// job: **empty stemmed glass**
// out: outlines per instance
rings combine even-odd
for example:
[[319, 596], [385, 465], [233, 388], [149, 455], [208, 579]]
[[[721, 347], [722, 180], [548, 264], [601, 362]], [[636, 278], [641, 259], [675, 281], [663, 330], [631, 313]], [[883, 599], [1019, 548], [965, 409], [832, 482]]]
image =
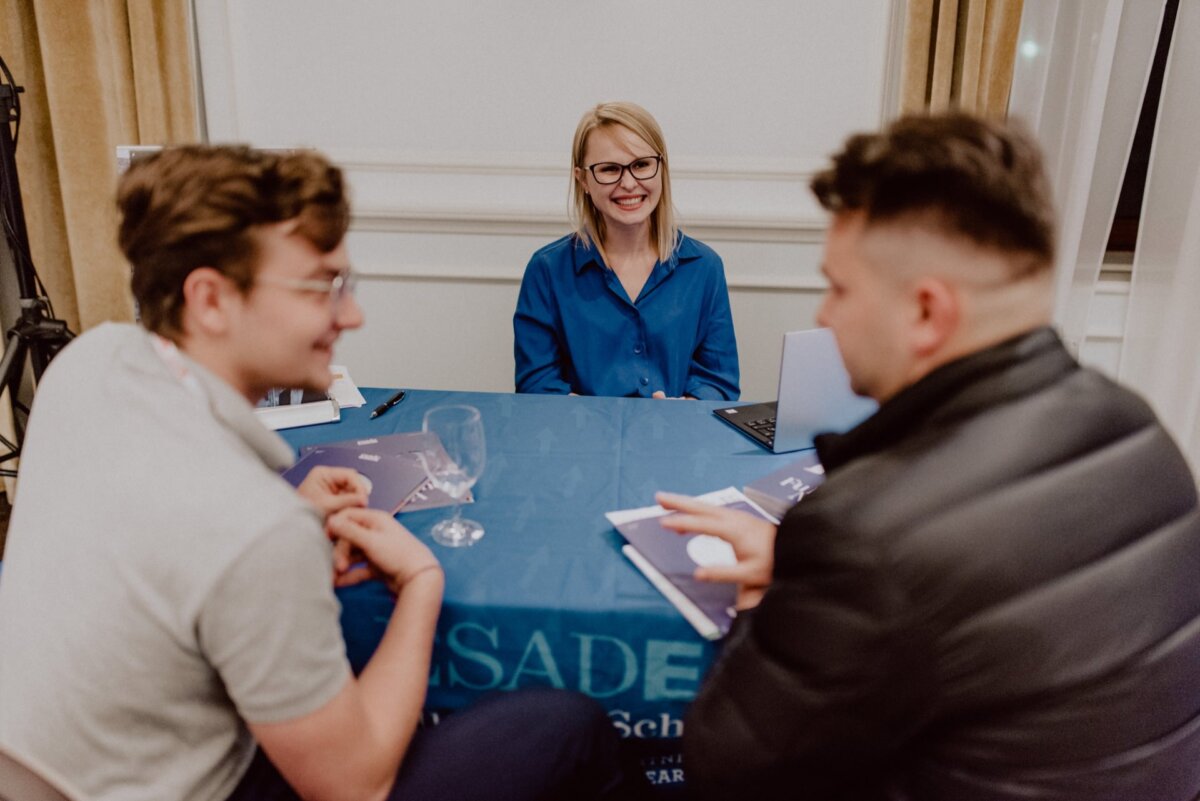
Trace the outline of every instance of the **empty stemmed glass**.
[[431, 448], [416, 453], [431, 483], [454, 500], [452, 516], [436, 524], [431, 531], [433, 539], [438, 543], [452, 547], [469, 546], [478, 541], [485, 533], [481, 523], [461, 517], [462, 499], [482, 474], [486, 458], [486, 450], [483, 426], [479, 409], [468, 405], [451, 405], [432, 408], [424, 414], [422, 430], [437, 435], [445, 452], [439, 452]]

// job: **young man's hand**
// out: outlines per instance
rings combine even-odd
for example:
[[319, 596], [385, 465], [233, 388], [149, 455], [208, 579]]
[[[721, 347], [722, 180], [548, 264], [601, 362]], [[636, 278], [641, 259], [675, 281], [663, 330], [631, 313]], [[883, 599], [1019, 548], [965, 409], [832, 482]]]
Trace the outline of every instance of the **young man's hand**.
[[365, 506], [368, 498], [367, 490], [359, 474], [351, 468], [319, 465], [314, 467], [297, 488], [297, 492], [316, 507], [326, 519], [332, 514], [344, 508]]
[[326, 531], [334, 541], [334, 577], [336, 586], [347, 586], [372, 578], [383, 579], [397, 595], [408, 584], [422, 574], [442, 580], [441, 566], [429, 548], [385, 511], [350, 507], [337, 512], [326, 520]]

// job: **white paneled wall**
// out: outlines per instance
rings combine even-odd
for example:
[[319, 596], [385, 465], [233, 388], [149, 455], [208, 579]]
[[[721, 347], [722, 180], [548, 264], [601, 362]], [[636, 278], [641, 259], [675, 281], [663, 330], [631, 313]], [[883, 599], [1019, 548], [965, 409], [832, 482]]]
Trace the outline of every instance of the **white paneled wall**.
[[212, 142], [240, 141], [261, 147], [313, 146], [326, 152], [346, 169], [354, 198], [350, 256], [364, 276], [360, 294], [368, 325], [344, 337], [337, 356], [361, 385], [512, 390], [512, 314], [523, 268], [533, 250], [565, 232], [570, 140], [581, 112], [600, 100], [630, 99], [650, 108], [664, 128], [670, 150], [675, 199], [685, 230], [716, 248], [726, 262], [747, 400], [774, 398], [782, 333], [811, 325], [824, 284], [818, 273], [825, 220], [806, 189], [809, 177], [852, 131], [877, 128], [893, 111], [903, 19], [903, 0], [681, 0], [582, 2], [567, 0], [446, 0], [439, 2], [288, 0], [194, 0], [206, 127]]
[[1086, 329], [1086, 336], [1079, 350], [1078, 358], [1085, 364], [1101, 370], [1113, 378], [1117, 377], [1119, 369], [1123, 336], [1128, 313], [1130, 286], [1128, 273], [1116, 278], [1102, 279], [1098, 282], [1091, 300]]
[[615, 0], [603, 3], [526, 0], [423, 3], [368, 0], [337, 4], [314, 0], [195, 0], [206, 123], [211, 142], [239, 141], [262, 147], [315, 146], [347, 168], [356, 212], [348, 247], [359, 271], [367, 326], [345, 337], [337, 355], [360, 384], [512, 390], [512, 314], [523, 268], [533, 250], [565, 232], [570, 140], [581, 112], [600, 100], [631, 99], [653, 111], [667, 135], [677, 207], [686, 231], [712, 245], [725, 259], [742, 361], [744, 398], [773, 398], [782, 332], [811, 325], [823, 284], [818, 273], [824, 217], [807, 193], [807, 179], [852, 130], [876, 128], [887, 115], [901, 24], [899, 2], [871, 0], [766, 0], [742, 5], [719, 0]]

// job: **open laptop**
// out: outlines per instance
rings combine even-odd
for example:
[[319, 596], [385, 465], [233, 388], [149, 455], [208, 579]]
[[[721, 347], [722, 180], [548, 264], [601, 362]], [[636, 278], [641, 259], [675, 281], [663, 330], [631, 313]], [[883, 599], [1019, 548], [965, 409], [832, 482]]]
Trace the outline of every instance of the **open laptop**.
[[858, 424], [877, 409], [876, 401], [858, 396], [851, 390], [849, 379], [831, 331], [827, 327], [785, 333], [780, 370], [777, 402], [742, 405], [715, 409], [714, 414], [767, 449], [777, 453], [813, 448], [813, 436], [823, 432], [843, 432]]

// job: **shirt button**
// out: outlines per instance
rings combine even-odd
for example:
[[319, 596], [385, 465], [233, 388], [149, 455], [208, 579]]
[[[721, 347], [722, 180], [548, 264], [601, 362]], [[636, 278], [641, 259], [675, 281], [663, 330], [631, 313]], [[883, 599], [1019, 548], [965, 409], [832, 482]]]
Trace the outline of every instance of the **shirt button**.
[[641, 354], [643, 351], [643, 346], [639, 344], [635, 346], [634, 351], [635, 354]]
[[644, 386], [648, 385], [649, 381], [648, 377], [643, 377], [640, 379], [640, 383]]

